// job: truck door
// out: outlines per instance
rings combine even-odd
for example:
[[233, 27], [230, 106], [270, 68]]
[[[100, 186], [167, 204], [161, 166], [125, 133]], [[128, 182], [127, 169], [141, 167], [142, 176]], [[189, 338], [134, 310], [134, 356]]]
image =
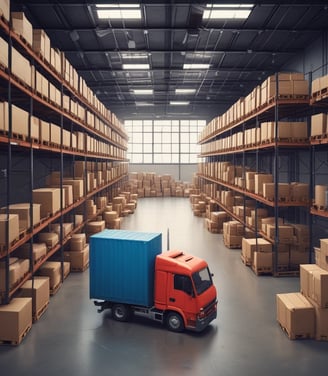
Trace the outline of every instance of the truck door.
[[193, 288], [192, 282], [190, 277], [186, 275], [176, 274], [171, 274], [170, 279], [168, 286], [168, 300], [167, 304], [173, 307], [180, 308], [185, 314], [187, 321], [187, 326], [189, 321], [195, 319], [195, 315], [198, 311], [197, 306], [197, 302], [195, 298], [195, 294]]

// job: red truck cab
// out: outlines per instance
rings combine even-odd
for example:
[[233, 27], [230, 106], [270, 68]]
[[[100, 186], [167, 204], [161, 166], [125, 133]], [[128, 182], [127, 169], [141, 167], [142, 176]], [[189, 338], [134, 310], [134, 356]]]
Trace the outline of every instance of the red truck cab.
[[165, 312], [166, 322], [167, 327], [174, 331], [181, 331], [185, 328], [190, 330], [199, 331], [203, 330], [217, 315], [217, 292], [212, 280], [212, 276], [205, 261], [195, 256], [187, 254], [179, 250], [171, 250], [156, 256], [155, 265], [155, 275], [154, 304], [156, 309]]

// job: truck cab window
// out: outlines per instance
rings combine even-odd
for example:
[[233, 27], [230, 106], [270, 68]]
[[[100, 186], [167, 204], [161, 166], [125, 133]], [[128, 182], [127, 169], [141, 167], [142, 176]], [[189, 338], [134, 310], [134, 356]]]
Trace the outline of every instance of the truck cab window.
[[205, 268], [195, 273], [194, 272], [192, 276], [197, 295], [199, 295], [205, 291], [213, 284], [211, 276], [209, 271], [208, 268]]
[[174, 275], [174, 289], [183, 291], [187, 294], [192, 296], [193, 294], [193, 290], [192, 283], [190, 277], [183, 275]]

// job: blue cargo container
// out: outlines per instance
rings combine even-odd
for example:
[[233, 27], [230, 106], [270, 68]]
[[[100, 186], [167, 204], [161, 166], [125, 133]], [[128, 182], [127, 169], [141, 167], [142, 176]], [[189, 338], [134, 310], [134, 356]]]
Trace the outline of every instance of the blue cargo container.
[[160, 233], [147, 233], [122, 230], [105, 230], [90, 237], [90, 299], [102, 299], [102, 300], [150, 307], [153, 305], [154, 291], [154, 278], [155, 260], [156, 256], [162, 252], [162, 238]]

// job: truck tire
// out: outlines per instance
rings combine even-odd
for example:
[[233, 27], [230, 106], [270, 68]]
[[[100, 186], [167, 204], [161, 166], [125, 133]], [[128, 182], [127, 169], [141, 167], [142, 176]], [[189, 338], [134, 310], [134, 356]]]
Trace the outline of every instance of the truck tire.
[[130, 309], [127, 305], [123, 304], [114, 304], [112, 308], [112, 315], [115, 320], [118, 321], [124, 322], [129, 320], [131, 313]]
[[175, 332], [182, 332], [184, 329], [184, 323], [183, 319], [179, 313], [175, 312], [170, 312], [167, 314], [166, 321], [166, 325], [168, 330]]

